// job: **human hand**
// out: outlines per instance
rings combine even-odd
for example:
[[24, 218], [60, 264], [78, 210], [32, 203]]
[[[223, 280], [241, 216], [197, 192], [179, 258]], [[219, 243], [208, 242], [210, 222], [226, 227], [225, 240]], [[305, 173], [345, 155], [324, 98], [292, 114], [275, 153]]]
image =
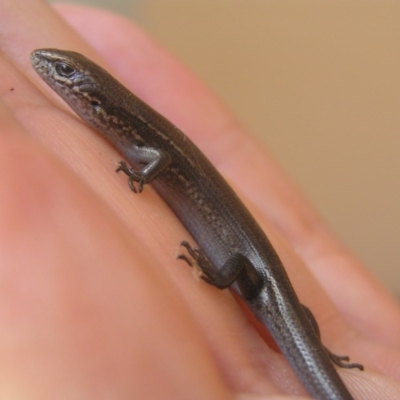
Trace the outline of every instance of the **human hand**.
[[347, 385], [358, 399], [399, 398], [398, 374], [400, 318], [397, 304], [333, 238], [265, 151], [194, 78], [130, 23], [105, 12], [73, 6], [58, 7], [59, 12], [84, 37], [91, 47], [79, 37], [44, 2], [17, 0], [0, 4], [0, 42], [4, 57], [0, 58], [1, 114], [0, 118], [1, 184], [1, 289], [0, 337], [2, 374], [1, 397], [57, 398], [224, 399], [247, 395], [253, 398], [275, 398], [289, 392], [295, 399], [304, 392], [283, 357], [270, 347], [271, 343], [267, 333], [228, 291], [221, 292], [193, 278], [190, 270], [176, 260], [180, 241], [189, 237], [171, 212], [151, 188], [136, 196], [127, 187], [126, 179], [113, 171], [121, 157], [94, 132], [82, 123], [39, 81], [29, 63], [29, 54], [34, 48], [51, 47], [74, 50], [102, 63], [129, 88], [176, 124], [195, 141], [232, 184], [270, 237], [283, 261], [302, 302], [312, 309], [320, 325], [324, 344], [335, 353], [351, 355], [352, 361], [364, 364], [367, 371], [340, 371]]

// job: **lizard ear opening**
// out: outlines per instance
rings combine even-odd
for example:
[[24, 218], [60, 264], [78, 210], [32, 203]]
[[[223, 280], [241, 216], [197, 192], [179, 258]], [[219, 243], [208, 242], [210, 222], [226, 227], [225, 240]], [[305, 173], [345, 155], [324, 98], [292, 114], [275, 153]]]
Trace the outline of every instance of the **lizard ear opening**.
[[99, 113], [100, 113], [102, 109], [101, 104], [101, 102], [97, 100], [91, 100], [90, 103], [90, 105], [93, 111], [98, 114]]

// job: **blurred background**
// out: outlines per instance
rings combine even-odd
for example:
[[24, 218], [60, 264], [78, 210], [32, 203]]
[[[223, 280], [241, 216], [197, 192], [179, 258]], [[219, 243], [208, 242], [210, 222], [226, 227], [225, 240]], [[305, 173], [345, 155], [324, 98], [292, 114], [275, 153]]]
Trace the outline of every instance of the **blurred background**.
[[400, 113], [400, 2], [387, 0], [320, 1], [316, 0], [228, 0], [74, 0], [75, 3], [101, 6], [132, 18], [187, 65], [224, 100], [241, 121], [252, 131], [260, 137], [341, 239], [387, 287], [400, 297]]

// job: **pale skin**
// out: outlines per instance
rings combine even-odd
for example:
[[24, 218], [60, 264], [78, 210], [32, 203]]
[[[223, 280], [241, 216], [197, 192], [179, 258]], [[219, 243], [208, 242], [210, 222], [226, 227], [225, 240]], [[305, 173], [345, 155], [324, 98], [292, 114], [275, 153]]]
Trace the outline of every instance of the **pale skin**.
[[357, 399], [400, 399], [400, 311], [395, 301], [337, 241], [263, 148], [190, 73], [130, 22], [102, 11], [74, 6], [51, 7], [39, 0], [15, 0], [0, 2], [0, 301], [0, 398], [28, 399], [156, 399], [298, 399], [307, 397], [285, 360], [276, 350], [267, 333], [229, 291], [220, 291], [195, 278], [188, 267], [175, 259], [180, 250], [178, 244], [189, 236], [150, 186], [137, 196], [129, 190], [125, 177], [114, 172], [120, 156], [92, 130], [86, 126], [42, 84], [30, 66], [29, 55], [34, 48], [48, 47], [75, 50], [102, 64], [134, 92], [184, 130], [200, 147], [230, 182], [254, 214], [274, 244], [284, 263], [301, 301], [313, 311], [319, 323], [324, 343], [335, 353], [350, 355], [352, 360], [364, 364], [366, 371], [342, 371], [342, 377]]

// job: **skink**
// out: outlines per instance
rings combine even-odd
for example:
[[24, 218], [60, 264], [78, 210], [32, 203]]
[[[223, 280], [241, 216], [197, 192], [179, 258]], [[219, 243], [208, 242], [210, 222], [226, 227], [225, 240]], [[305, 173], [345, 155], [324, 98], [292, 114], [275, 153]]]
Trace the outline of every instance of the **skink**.
[[301, 382], [312, 397], [321, 400], [349, 400], [353, 398], [341, 379], [333, 364], [347, 368], [364, 368], [359, 364], [350, 364], [347, 357], [337, 356], [328, 351], [321, 343], [318, 325], [310, 310], [300, 303], [280, 259], [265, 234], [228, 184], [200, 150], [175, 126], [129, 91], [103, 69], [82, 55], [75, 52], [55, 49], [38, 49], [31, 54], [32, 65], [45, 82], [62, 97], [81, 118], [100, 132], [115, 146], [131, 165], [121, 161], [118, 170], [128, 174], [130, 188], [139, 194], [150, 182], [193, 237], [199, 247], [194, 249], [188, 242], [181, 242], [188, 254], [180, 256], [185, 261], [200, 268], [204, 280], [220, 289], [231, 287], [245, 299], [249, 307], [269, 331]]

